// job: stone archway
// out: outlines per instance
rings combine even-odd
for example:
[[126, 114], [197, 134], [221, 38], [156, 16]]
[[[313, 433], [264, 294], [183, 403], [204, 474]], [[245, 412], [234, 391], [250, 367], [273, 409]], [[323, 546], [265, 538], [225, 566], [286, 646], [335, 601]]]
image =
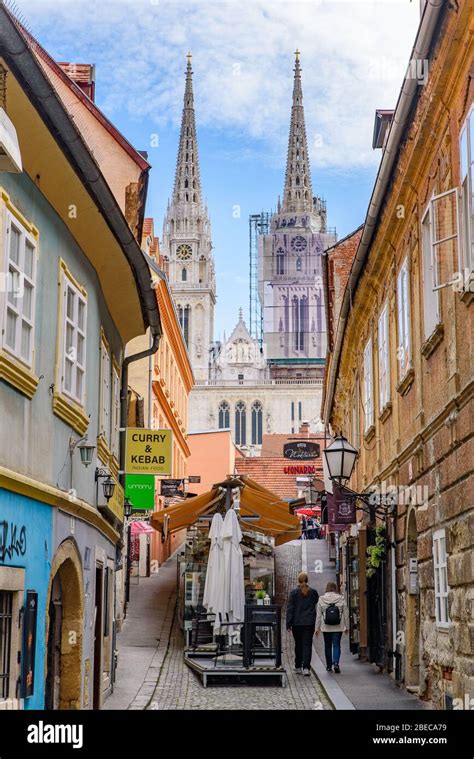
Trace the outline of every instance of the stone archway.
[[[82, 689], [82, 658], [84, 615], [84, 591], [82, 566], [79, 552], [73, 539], [66, 539], [57, 550], [52, 563], [46, 609], [46, 659], [45, 663], [47, 688], [46, 707], [68, 710], [81, 709], [82, 703], [81, 695]], [[57, 653], [57, 667], [53, 664]]]
[[406, 610], [405, 649], [406, 653], [405, 672], [405, 685], [408, 690], [415, 691], [419, 689], [420, 667], [420, 607], [419, 590], [410, 588], [410, 559], [417, 559], [417, 541], [418, 537], [416, 521], [416, 508], [411, 508], [407, 516], [406, 529]]

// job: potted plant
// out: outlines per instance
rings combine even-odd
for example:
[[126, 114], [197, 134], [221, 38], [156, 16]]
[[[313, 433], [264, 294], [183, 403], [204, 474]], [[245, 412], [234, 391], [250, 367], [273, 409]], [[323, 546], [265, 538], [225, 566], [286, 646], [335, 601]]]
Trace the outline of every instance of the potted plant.
[[264, 590], [257, 590], [256, 593], [257, 605], [263, 605], [265, 596], [266, 596], [266, 591]]
[[369, 578], [374, 576], [385, 558], [386, 543], [385, 526], [380, 524], [376, 529], [375, 544], [366, 548], [366, 576]]

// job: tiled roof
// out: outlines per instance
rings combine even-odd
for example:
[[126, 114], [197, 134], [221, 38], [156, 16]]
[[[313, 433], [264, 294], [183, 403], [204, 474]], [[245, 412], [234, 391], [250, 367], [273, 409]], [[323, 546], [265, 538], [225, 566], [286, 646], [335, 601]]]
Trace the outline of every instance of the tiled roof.
[[[287, 500], [295, 499], [299, 496], [296, 481], [297, 476], [304, 476], [304, 471], [299, 472], [299, 468], [309, 467], [314, 468], [314, 475], [319, 479], [323, 479], [322, 459], [317, 459], [311, 462], [296, 464], [282, 457], [246, 457], [235, 461], [235, 469], [238, 474], [246, 474], [261, 485], [275, 493], [279, 498]], [[292, 467], [291, 473], [285, 473], [285, 468]], [[286, 438], [289, 436], [281, 436]]]

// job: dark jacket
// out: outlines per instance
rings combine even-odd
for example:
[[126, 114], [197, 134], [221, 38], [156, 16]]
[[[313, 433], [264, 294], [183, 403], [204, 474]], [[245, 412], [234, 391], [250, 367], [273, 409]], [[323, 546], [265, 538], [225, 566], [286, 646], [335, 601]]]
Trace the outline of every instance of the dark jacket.
[[287, 628], [295, 626], [308, 625], [315, 625], [316, 619], [316, 606], [318, 602], [319, 596], [316, 590], [311, 588], [305, 597], [298, 587], [290, 592], [287, 608], [286, 623]]

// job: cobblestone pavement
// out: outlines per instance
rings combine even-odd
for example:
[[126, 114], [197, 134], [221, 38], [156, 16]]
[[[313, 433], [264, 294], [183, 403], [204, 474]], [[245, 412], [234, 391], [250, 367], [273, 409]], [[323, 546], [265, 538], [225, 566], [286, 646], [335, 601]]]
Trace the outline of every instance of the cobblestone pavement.
[[[177, 624], [173, 624], [169, 646], [163, 661], [155, 690], [147, 705], [143, 704], [142, 708], [158, 710], [230, 710], [234, 709], [255, 710], [317, 710], [333, 708], [318, 680], [313, 674], [309, 677], [298, 676], [292, 672], [293, 658], [293, 642], [291, 634], [287, 634], [283, 620], [282, 628], [283, 640], [283, 664], [288, 674], [286, 687], [267, 686], [263, 687], [244, 686], [234, 687], [220, 686], [203, 688], [196, 674], [185, 665], [183, 657], [183, 638]], [[301, 543], [295, 542], [276, 548], [277, 590], [277, 601], [284, 607], [290, 589], [295, 586], [297, 574], [301, 569]]]

